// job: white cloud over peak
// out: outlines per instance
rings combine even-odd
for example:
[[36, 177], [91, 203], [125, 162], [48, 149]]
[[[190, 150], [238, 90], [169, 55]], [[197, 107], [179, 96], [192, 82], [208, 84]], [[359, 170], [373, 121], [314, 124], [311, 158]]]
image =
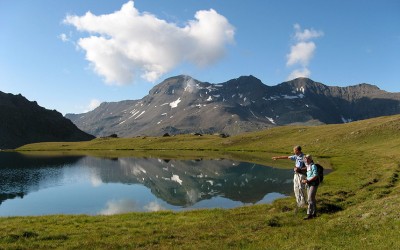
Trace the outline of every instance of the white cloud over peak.
[[317, 31], [313, 29], [304, 29], [302, 32], [301, 27], [299, 24], [295, 24], [294, 26], [295, 32], [295, 39], [298, 41], [306, 41], [311, 39], [320, 37], [324, 35], [325, 34], [321, 31]]
[[295, 79], [301, 77], [309, 77], [311, 74], [310, 70], [306, 68], [302, 68], [304, 69], [297, 69], [291, 72], [291, 73], [287, 78], [287, 80], [290, 80]]
[[294, 25], [295, 32], [294, 36], [295, 44], [291, 46], [290, 54], [287, 54], [287, 59], [286, 66], [295, 66], [299, 65], [302, 69], [294, 69], [288, 76], [287, 80], [291, 80], [295, 78], [302, 77], [308, 77], [311, 75], [311, 71], [307, 68], [315, 52], [316, 48], [316, 44], [310, 40], [320, 37], [325, 34], [321, 31], [317, 31], [313, 29], [306, 29], [302, 30], [299, 24]]
[[290, 47], [292, 48], [290, 52], [287, 56], [288, 60], [287, 61], [287, 65], [290, 66], [298, 63], [304, 66], [307, 66], [313, 55], [316, 48], [316, 46], [314, 42], [300, 42]]
[[100, 106], [101, 102], [101, 101], [96, 99], [92, 99], [91, 101], [90, 99], [90, 102], [83, 112], [85, 113], [93, 110], [99, 106]]
[[72, 25], [79, 31], [86, 32], [90, 35], [78, 39], [77, 45], [86, 52], [86, 58], [91, 64], [95, 72], [104, 77], [106, 83], [120, 85], [131, 83], [138, 76], [148, 81], [152, 82], [158, 79], [164, 74], [171, 70], [181, 63], [189, 62], [199, 66], [206, 66], [216, 62], [224, 56], [226, 45], [234, 42], [234, 28], [225, 17], [219, 14], [214, 9], [198, 11], [195, 15], [195, 19], [187, 22], [186, 26], [180, 28], [175, 24], [160, 19], [150, 13], [145, 12], [141, 13], [134, 6], [134, 1], [129, 1], [122, 6], [120, 10], [110, 14], [96, 15], [89, 12], [82, 16], [69, 15], [64, 19], [64, 23]]

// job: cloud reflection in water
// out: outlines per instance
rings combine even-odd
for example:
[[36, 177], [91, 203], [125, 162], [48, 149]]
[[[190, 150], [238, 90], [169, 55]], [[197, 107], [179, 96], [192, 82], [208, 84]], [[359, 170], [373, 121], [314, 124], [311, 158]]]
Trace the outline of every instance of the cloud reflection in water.
[[107, 202], [106, 207], [106, 208], [99, 212], [99, 214], [104, 215], [111, 215], [115, 214], [126, 213], [130, 212], [137, 211], [137, 205], [135, 201], [126, 199], [123, 199], [119, 200], [112, 200]]

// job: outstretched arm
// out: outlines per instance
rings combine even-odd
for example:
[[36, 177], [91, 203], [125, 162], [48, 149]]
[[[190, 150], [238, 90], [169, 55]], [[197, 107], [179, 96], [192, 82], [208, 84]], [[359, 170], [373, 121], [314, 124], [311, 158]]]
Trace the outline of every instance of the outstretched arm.
[[287, 156], [276, 156], [271, 158], [274, 160], [281, 159], [289, 159], [289, 157]]

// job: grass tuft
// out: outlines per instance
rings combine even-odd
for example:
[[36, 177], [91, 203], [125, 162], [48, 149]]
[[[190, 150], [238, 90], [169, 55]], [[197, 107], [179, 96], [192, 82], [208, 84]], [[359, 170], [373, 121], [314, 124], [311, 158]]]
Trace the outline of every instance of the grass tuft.
[[279, 218], [277, 217], [273, 217], [267, 220], [267, 225], [271, 227], [280, 227], [281, 225], [280, 221], [279, 223]]

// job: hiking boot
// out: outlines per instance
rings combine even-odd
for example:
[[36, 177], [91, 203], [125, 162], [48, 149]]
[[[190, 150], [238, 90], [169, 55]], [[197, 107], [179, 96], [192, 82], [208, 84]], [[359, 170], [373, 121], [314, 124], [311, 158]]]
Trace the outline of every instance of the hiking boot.
[[307, 215], [307, 216], [302, 219], [305, 220], [309, 220], [314, 218], [314, 216], [312, 215]]

